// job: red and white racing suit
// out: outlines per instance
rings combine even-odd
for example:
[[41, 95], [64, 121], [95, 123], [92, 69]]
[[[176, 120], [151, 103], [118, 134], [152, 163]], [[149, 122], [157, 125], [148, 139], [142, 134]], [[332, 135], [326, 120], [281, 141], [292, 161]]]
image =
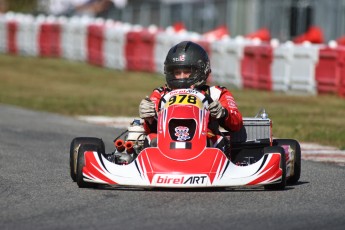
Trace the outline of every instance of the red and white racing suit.
[[[243, 125], [242, 115], [238, 109], [235, 101], [230, 91], [223, 87], [219, 86], [209, 86], [205, 85], [201, 89], [197, 89], [204, 94], [208, 94], [212, 99], [214, 101], [219, 101], [222, 106], [226, 109], [226, 115], [222, 118], [218, 120], [218, 124], [228, 131], [239, 131]], [[159, 108], [159, 103], [162, 97], [167, 93], [171, 91], [168, 87], [161, 87], [153, 90], [153, 91], [149, 98], [155, 104], [156, 112], [158, 112]], [[153, 133], [157, 133], [157, 121], [153, 119], [149, 120], [144, 120], [144, 129], [148, 134]]]

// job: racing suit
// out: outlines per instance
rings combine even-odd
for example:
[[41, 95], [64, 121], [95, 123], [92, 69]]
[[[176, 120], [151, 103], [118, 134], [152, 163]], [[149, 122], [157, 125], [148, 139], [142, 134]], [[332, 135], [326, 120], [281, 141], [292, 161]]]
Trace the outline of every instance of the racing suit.
[[[205, 95], [208, 94], [213, 101], [219, 101], [221, 105], [225, 108], [226, 113], [224, 117], [217, 120], [217, 126], [218, 124], [228, 131], [238, 131], [242, 128], [243, 124], [242, 116], [230, 91], [223, 87], [219, 86], [211, 86], [205, 85], [198, 89], [196, 89]], [[155, 105], [156, 114], [159, 109], [159, 103], [162, 97], [167, 93], [171, 91], [167, 86], [154, 89], [149, 98]], [[153, 119], [144, 119], [144, 128], [147, 134], [157, 133], [157, 120]], [[212, 118], [209, 123], [209, 128], [213, 133], [217, 134], [218, 127], [214, 128], [216, 126], [211, 124]], [[152, 140], [153, 136], [152, 136], [148, 138]]]

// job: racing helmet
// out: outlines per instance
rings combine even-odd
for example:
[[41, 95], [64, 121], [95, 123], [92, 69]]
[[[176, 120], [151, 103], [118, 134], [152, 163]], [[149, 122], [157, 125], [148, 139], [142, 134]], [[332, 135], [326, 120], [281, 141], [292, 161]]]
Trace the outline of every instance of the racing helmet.
[[[196, 88], [200, 87], [206, 84], [206, 80], [211, 72], [210, 63], [208, 56], [205, 50], [199, 45], [193, 42], [189, 41], [184, 41], [172, 47], [169, 51], [166, 57], [164, 64], [164, 73], [166, 77], [167, 86], [172, 89], [189, 88], [193, 86]], [[187, 78], [181, 79], [177, 79], [174, 74], [175, 69], [190, 69], [192, 74]]]

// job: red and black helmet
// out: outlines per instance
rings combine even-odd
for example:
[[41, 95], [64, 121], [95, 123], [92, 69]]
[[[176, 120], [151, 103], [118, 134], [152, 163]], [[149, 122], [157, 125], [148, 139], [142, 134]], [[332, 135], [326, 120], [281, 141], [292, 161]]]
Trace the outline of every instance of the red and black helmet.
[[[199, 45], [193, 42], [189, 41], [185, 41], [180, 43], [179, 43], [171, 48], [168, 53], [166, 59], [164, 63], [164, 73], [166, 77], [166, 81], [169, 88], [175, 89], [184, 88], [190, 88], [192, 85], [196, 88], [200, 87], [206, 84], [206, 80], [211, 72], [210, 63], [208, 56], [205, 50]], [[174, 70], [179, 69], [190, 69], [192, 74], [187, 78], [183, 79], [176, 79], [174, 74]]]

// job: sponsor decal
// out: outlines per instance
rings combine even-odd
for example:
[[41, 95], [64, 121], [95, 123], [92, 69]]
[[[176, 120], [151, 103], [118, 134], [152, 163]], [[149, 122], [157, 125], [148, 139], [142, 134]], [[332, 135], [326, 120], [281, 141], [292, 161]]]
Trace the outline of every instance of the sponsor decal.
[[196, 90], [192, 89], [177, 89], [179, 90], [175, 90], [168, 93], [171, 95], [182, 94], [194, 94], [201, 95], [199, 94], [203, 95], [201, 93]]
[[176, 62], [185, 61], [185, 55], [181, 55], [178, 57], [173, 58], [173, 61]]
[[189, 128], [184, 126], [178, 126], [176, 127], [175, 128], [175, 136], [176, 136], [178, 141], [185, 141], [189, 139], [190, 139], [189, 132]]
[[179, 89], [170, 92], [164, 96], [161, 100], [162, 101], [161, 105], [161, 109], [166, 108], [167, 108], [172, 105], [180, 104], [185, 105], [191, 105], [196, 106], [202, 109], [205, 101], [206, 101], [205, 96], [201, 93], [193, 89]]
[[230, 107], [234, 107], [237, 108], [237, 106], [235, 102], [233, 97], [232, 96], [228, 96], [228, 94], [226, 97], [228, 104]]
[[158, 185], [180, 186], [182, 185], [191, 186], [199, 186], [203, 185], [204, 186], [208, 184], [209, 178], [208, 176], [204, 174], [196, 175], [172, 175], [158, 174], [154, 176], [153, 180], [153, 184]]

